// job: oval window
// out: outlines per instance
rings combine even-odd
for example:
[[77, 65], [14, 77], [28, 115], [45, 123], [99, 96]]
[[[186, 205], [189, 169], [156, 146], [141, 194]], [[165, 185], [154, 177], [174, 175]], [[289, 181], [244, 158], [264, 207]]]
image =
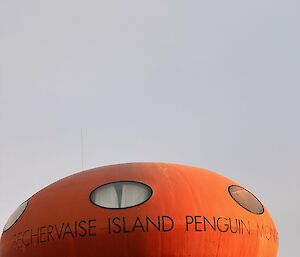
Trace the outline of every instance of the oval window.
[[25, 211], [27, 207], [28, 203], [28, 201], [26, 201], [22, 203], [13, 213], [9, 218], [5, 225], [3, 230], [4, 232], [11, 228], [17, 221]]
[[139, 182], [131, 181], [119, 181], [103, 185], [97, 188], [92, 192], [90, 196], [90, 200], [96, 205], [105, 208], [116, 209], [120, 209], [132, 207], [136, 206], [145, 202], [151, 197], [152, 193], [152, 189], [145, 184]]
[[228, 190], [231, 196], [239, 205], [250, 212], [257, 214], [261, 214], [264, 212], [264, 208], [262, 204], [252, 193], [245, 189], [241, 187], [236, 185], [231, 185]]

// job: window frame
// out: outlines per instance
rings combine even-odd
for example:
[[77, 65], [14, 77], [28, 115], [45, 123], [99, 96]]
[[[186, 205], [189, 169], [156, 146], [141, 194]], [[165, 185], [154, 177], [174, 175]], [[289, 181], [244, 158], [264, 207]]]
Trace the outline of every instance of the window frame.
[[[111, 210], [123, 210], [136, 207], [141, 205], [145, 203], [151, 199], [153, 195], [153, 190], [150, 186], [143, 182], [132, 180], [117, 180], [119, 181], [114, 181], [103, 184], [93, 189], [89, 195], [89, 201], [94, 205], [97, 207], [104, 209]], [[97, 191], [100, 188], [111, 184], [120, 183], [129, 183], [127, 182], [135, 184], [139, 184], [143, 186], [149, 190], [150, 194], [147, 198], [146, 200], [142, 201], [142, 202], [131, 206], [120, 208], [107, 207], [99, 205], [92, 200], [92, 196], [96, 190]]]
[[[260, 215], [264, 214], [265, 210], [265, 208], [261, 201], [251, 192], [245, 188], [239, 185], [233, 184], [235, 185], [230, 185], [228, 188], [228, 192], [231, 198], [240, 206], [244, 209], [251, 213], [258, 215]], [[261, 206], [262, 210], [261, 212], [256, 212], [252, 210], [246, 206], [242, 205], [239, 201], [234, 198], [230, 189], [233, 187], [237, 187], [244, 190], [252, 196], [257, 202]]]
[[[29, 200], [27, 200], [25, 201], [18, 206], [15, 210], [9, 217], [5, 224], [3, 229], [3, 233], [11, 229], [18, 221], [23, 215], [27, 209], [29, 204]], [[12, 221], [12, 224], [6, 228], [8, 222], [11, 217], [23, 204], [26, 204], [25, 208], [23, 210], [19, 215], [18, 218], [17, 217], [13, 223]]]

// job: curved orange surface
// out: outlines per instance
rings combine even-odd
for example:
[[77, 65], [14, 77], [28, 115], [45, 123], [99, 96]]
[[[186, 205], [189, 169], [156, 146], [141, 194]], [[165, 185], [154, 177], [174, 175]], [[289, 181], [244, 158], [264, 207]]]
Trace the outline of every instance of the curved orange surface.
[[[203, 169], [172, 164], [154, 163], [134, 163], [102, 167], [78, 173], [63, 179], [45, 188], [34, 195], [29, 199], [27, 208], [21, 217], [10, 229], [3, 233], [0, 243], [0, 257], [101, 257], [277, 257], [278, 239], [276, 228], [267, 209], [260, 215], [254, 214], [246, 210], [234, 201], [228, 192], [228, 187], [237, 183], [220, 175]], [[153, 191], [151, 198], [143, 204], [125, 209], [107, 209], [96, 206], [90, 202], [89, 197], [91, 192], [96, 188], [104, 184], [116, 181], [136, 181], [144, 183], [151, 187]]]

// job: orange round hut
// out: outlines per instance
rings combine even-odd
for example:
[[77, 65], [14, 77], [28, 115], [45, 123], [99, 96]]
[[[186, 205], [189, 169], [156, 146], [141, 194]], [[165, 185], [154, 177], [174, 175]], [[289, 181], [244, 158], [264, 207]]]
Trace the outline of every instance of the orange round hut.
[[233, 181], [208, 170], [180, 165], [160, 163], [134, 163], [101, 167], [78, 173], [58, 181], [41, 190], [19, 206], [6, 223], [0, 242], [0, 257], [98, 257], [243, 257], [276, 257], [278, 249], [278, 235], [273, 221], [267, 209], [253, 194]]

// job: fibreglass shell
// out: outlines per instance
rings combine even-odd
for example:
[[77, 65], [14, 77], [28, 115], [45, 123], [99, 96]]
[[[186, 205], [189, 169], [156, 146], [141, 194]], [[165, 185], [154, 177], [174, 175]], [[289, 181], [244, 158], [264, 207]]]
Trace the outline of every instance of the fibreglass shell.
[[[276, 257], [278, 249], [278, 239], [275, 225], [267, 209], [259, 215], [249, 211], [236, 202], [228, 192], [229, 187], [238, 183], [215, 173], [204, 169], [173, 164], [157, 163], [133, 163], [102, 167], [78, 173], [60, 180], [48, 186], [29, 198], [26, 210], [12, 227], [3, 233], [0, 242], [0, 257], [51, 257], [55, 256], [72, 257], [152, 257], [156, 256], [165, 257], [269, 257]], [[124, 181], [132, 181], [144, 184], [150, 187], [152, 191], [151, 197], [143, 203], [127, 208], [108, 208], [100, 207], [91, 201], [91, 194], [95, 189], [107, 184]], [[142, 229], [147, 219], [161, 225], [164, 217], [166, 231], [154, 228], [150, 223], [150, 230]], [[208, 227], [205, 232], [202, 223], [204, 216], [213, 224], [219, 220], [219, 228]], [[92, 226], [91, 233], [80, 236], [82, 226]], [[59, 237], [61, 227], [69, 224], [66, 236]], [[122, 206], [122, 200], [112, 200], [114, 206]], [[198, 223], [187, 225], [187, 221], [197, 218]], [[134, 224], [138, 224], [140, 228], [132, 231]], [[245, 224], [244, 230], [236, 228], [241, 224]], [[230, 221], [233, 224], [229, 230], [228, 225]], [[78, 230], [75, 237], [75, 224]], [[92, 219], [91, 225], [87, 222]]]

